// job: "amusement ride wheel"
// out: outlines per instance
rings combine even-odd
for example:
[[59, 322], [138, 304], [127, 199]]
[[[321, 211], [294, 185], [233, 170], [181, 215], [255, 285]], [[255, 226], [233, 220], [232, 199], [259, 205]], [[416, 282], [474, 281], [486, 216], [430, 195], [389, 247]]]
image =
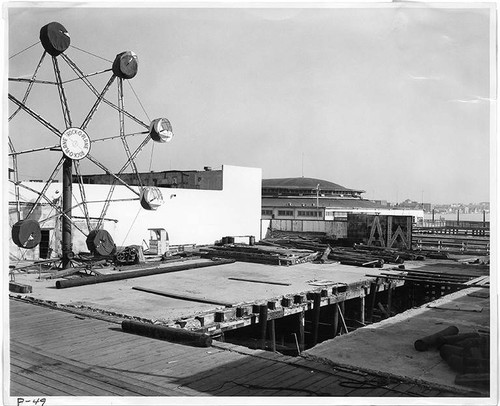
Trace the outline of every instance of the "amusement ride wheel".
[[[44, 51], [31, 77], [9, 77], [9, 100], [13, 111], [9, 117], [9, 124], [21, 111], [58, 138], [58, 142], [54, 145], [16, 151], [14, 147], [18, 134], [14, 134], [9, 125], [9, 153], [13, 176], [8, 179], [14, 186], [16, 205], [16, 217], [12, 229], [12, 240], [22, 250], [34, 249], [41, 241], [41, 224], [53, 218], [61, 219], [61, 251], [60, 266], [64, 269], [72, 265], [75, 256], [72, 241], [72, 228], [83, 234], [89, 250], [95, 255], [107, 256], [115, 253], [116, 247], [109, 233], [103, 229], [104, 219], [117, 184], [122, 185], [134, 193], [143, 209], [154, 210], [163, 203], [161, 191], [155, 187], [144, 186], [136, 164], [137, 156], [149, 142], [164, 143], [170, 141], [173, 136], [171, 124], [166, 118], [158, 118], [146, 123], [127, 111], [124, 106], [124, 82], [136, 77], [138, 69], [138, 59], [136, 54], [130, 51], [120, 52], [108, 68], [86, 75], [66, 53], [70, 45], [70, 36], [65, 27], [58, 22], [51, 22], [40, 29], [40, 41]], [[60, 151], [62, 155], [41, 190], [31, 188], [18, 179], [18, 158], [24, 154], [35, 154], [41, 151]], [[106, 198], [102, 200], [100, 215], [91, 221], [82, 173], [81, 166], [86, 160], [112, 178]], [[28, 103], [34, 86], [56, 86], [61, 109], [63, 122], [61, 129], [50, 122], [37, 109]], [[101, 104], [107, 104], [118, 117], [119, 134], [96, 139], [88, 128]], [[109, 141], [119, 139], [127, 161], [115, 172], [93, 154], [92, 146], [99, 141]], [[76, 124], [70, 105], [67, 87], [76, 82], [81, 82], [90, 93], [87, 97], [94, 102], [86, 108], [86, 114], [81, 123]], [[20, 207], [20, 189], [24, 189], [38, 196], [24, 211]], [[62, 170], [62, 186], [60, 200], [48, 195], [49, 189]], [[37, 78], [46, 60], [51, 62], [55, 80], [44, 80]], [[15, 82], [27, 84], [22, 97], [15, 96], [11, 91]], [[112, 74], [101, 91], [97, 90], [94, 80], [108, 73]], [[135, 186], [130, 185], [121, 176], [129, 167], [135, 175]], [[115, 82], [117, 86], [117, 104], [105, 97]], [[82, 212], [85, 226], [76, 223], [72, 212], [76, 207]], [[145, 134], [145, 138], [133, 150], [128, 138]], [[132, 122], [142, 130], [127, 134], [125, 128], [125, 120]], [[78, 180], [79, 203], [74, 206], [73, 183], [74, 178]], [[65, 80], [59, 63], [61, 59], [65, 64], [65, 69], [74, 76]], [[52, 213], [44, 213], [39, 209], [42, 203], [51, 207]], [[82, 98], [78, 96], [77, 105], [81, 108]]]

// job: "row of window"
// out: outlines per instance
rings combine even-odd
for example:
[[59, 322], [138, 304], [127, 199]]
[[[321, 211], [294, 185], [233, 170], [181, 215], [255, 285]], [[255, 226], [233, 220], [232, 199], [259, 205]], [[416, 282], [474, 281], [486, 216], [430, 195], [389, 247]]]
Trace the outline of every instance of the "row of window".
[[[300, 217], [322, 217], [322, 212], [320, 211], [308, 210], [301, 210], [297, 211], [297, 216]], [[278, 216], [289, 217], [293, 217], [294, 215], [294, 211], [292, 210], [278, 210]], [[269, 209], [263, 209], [261, 213], [263, 215], [269, 216], [273, 215], [273, 210]]]
[[322, 215], [322, 213], [318, 211], [298, 211], [297, 215], [300, 217], [321, 217]]
[[[347, 221], [348, 217], [348, 212], [335, 212], [327, 211], [325, 214], [325, 220]], [[322, 212], [313, 210], [297, 210], [297, 217], [318, 217], [322, 218]], [[294, 217], [294, 210], [277, 210], [277, 217]], [[262, 209], [261, 214], [264, 216], [273, 216], [274, 212], [272, 209]]]

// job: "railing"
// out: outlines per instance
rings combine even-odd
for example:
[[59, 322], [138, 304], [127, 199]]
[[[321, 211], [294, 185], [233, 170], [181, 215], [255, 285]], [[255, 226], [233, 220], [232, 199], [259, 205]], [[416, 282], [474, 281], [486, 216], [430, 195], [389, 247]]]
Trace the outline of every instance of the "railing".
[[425, 220], [413, 225], [413, 234], [441, 234], [466, 235], [489, 237], [490, 233], [490, 222], [474, 221], [461, 221], [439, 220], [435, 221], [429, 220]]

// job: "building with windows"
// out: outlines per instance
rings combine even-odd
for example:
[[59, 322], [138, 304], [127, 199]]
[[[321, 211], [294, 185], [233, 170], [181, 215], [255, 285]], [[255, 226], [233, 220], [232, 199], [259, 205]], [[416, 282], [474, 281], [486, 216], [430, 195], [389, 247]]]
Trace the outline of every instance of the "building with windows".
[[369, 227], [379, 223], [374, 218], [384, 218], [384, 223], [396, 224], [395, 217], [406, 217], [410, 222], [416, 222], [423, 218], [423, 210], [393, 209], [383, 202], [376, 202], [362, 198], [363, 190], [351, 189], [325, 180], [301, 177], [297, 178], [265, 179], [262, 182], [262, 207], [261, 238], [269, 234], [269, 230], [278, 231], [316, 233], [320, 233], [336, 239], [346, 239], [348, 235], [348, 223], [354, 224], [362, 218], [370, 223]]
[[422, 210], [394, 209], [380, 201], [376, 202], [362, 198], [363, 190], [350, 189], [328, 181], [319, 179], [299, 177], [300, 178], [262, 179], [262, 219], [292, 219], [296, 220], [305, 219], [346, 221], [349, 213], [407, 215], [423, 217]]
[[[140, 245], [147, 249], [151, 236], [150, 229], [164, 229], [171, 245], [195, 244], [200, 245], [212, 244], [226, 236], [258, 236], [261, 205], [261, 188], [262, 172], [260, 168], [249, 168], [225, 165], [219, 171], [188, 171], [203, 175], [209, 172], [215, 179], [220, 177], [220, 187], [212, 189], [179, 187], [174, 190], [165, 185], [158, 186], [165, 203], [155, 210], [146, 210], [141, 206], [138, 196], [127, 187], [117, 183], [103, 223], [103, 228], [110, 233], [117, 246]], [[60, 255], [61, 225], [60, 217], [57, 213], [61, 206], [62, 184], [54, 181], [44, 193], [53, 201], [51, 204], [40, 202], [29, 218], [40, 222], [42, 233], [42, 244], [29, 250], [17, 247], [10, 237], [10, 260], [47, 258], [51, 255]], [[72, 193], [72, 216], [73, 252], [78, 253], [88, 251], [86, 240], [88, 233], [86, 219], [91, 221], [89, 228], [94, 228], [101, 215], [102, 207], [110, 188], [110, 181], [106, 182], [94, 175], [87, 175], [87, 181], [95, 180], [84, 185], [88, 214], [86, 218], [79, 193]], [[38, 194], [45, 186], [44, 182], [23, 181], [18, 198], [12, 182], [9, 191], [9, 222], [11, 227], [18, 221], [25, 218], [36, 200]], [[164, 173], [158, 172], [156, 179], [165, 179]], [[138, 192], [139, 186], [132, 186]], [[72, 188], [77, 189], [77, 183]]]
[[[205, 167], [203, 171], [191, 170], [172, 170], [155, 172], [125, 173], [121, 174], [120, 178], [128, 184], [134, 186], [142, 185], [169, 188], [189, 189], [212, 190], [222, 190], [223, 178], [223, 174], [222, 170], [213, 170], [209, 167]], [[108, 174], [90, 174], [81, 176], [84, 184], [111, 184], [114, 180], [113, 176]], [[78, 184], [78, 179], [77, 175], [73, 175], [73, 182]]]

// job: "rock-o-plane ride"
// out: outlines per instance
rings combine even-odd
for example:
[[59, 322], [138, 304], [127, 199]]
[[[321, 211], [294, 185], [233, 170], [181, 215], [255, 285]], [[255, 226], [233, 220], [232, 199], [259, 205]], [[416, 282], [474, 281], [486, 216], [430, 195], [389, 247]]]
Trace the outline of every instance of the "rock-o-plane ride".
[[[21, 110], [60, 139], [58, 145], [19, 151], [14, 149], [16, 134], [9, 134], [9, 157], [11, 158], [14, 176], [10, 180], [14, 185], [17, 203], [17, 220], [12, 227], [12, 239], [17, 246], [26, 250], [35, 248], [41, 242], [41, 226], [48, 218], [34, 216], [41, 211], [37, 207], [43, 203], [51, 205], [61, 220], [61, 256], [59, 266], [64, 269], [72, 265], [75, 255], [72, 246], [72, 227], [84, 234], [89, 251], [96, 256], [106, 256], [114, 254], [116, 247], [111, 236], [103, 227], [103, 221], [112, 199], [113, 192], [117, 184], [125, 186], [136, 195], [142, 207], [147, 210], [155, 210], [164, 202], [160, 189], [143, 185], [135, 161], [138, 155], [150, 141], [161, 143], [169, 142], [173, 136], [172, 125], [167, 118], [157, 118], [147, 124], [125, 109], [123, 83], [135, 77], [138, 71], [138, 57], [133, 51], [120, 52], [115, 58], [110, 68], [86, 75], [66, 53], [70, 45], [70, 35], [64, 26], [56, 21], [41, 27], [39, 38], [44, 51], [30, 79], [9, 77], [9, 82], [26, 82], [27, 86], [22, 97], [18, 98], [9, 91], [8, 98], [16, 108], [9, 118], [9, 123]], [[40, 192], [19, 181], [17, 159], [20, 154], [36, 153], [43, 150], [62, 151], [62, 156]], [[84, 160], [88, 160], [111, 177], [112, 181], [99, 217], [91, 222], [79, 163]], [[64, 128], [58, 128], [37, 112], [36, 107], [30, 106], [30, 94], [34, 86], [45, 86], [52, 85], [57, 88], [64, 121]], [[120, 134], [96, 140], [93, 133], [86, 131], [101, 104], [108, 104], [118, 115]], [[127, 160], [118, 171], [113, 171], [92, 154], [93, 141], [104, 141], [119, 138], [126, 154]], [[66, 87], [78, 80], [83, 82], [95, 99], [81, 123], [75, 123], [72, 116]], [[62, 168], [62, 205], [57, 205], [47, 194], [50, 186], [55, 180]], [[29, 210], [21, 211], [19, 200], [21, 187], [37, 195]], [[41, 67], [48, 59], [52, 64], [55, 80], [50, 81], [37, 79]], [[72, 218], [72, 210], [77, 206], [81, 206], [85, 218], [86, 228], [77, 225]], [[119, 176], [127, 169], [131, 169], [137, 178], [138, 187], [132, 187]], [[110, 72], [111, 76], [102, 90], [98, 91], [91, 79]], [[73, 207], [73, 173], [77, 179], [81, 202]], [[61, 59], [77, 77], [64, 80], [59, 64]], [[141, 127], [142, 131], [129, 134], [125, 133], [125, 120], [130, 120]], [[132, 151], [127, 138], [145, 133], [145, 139]], [[106, 94], [117, 83], [118, 99], [117, 104], [107, 99]]]

